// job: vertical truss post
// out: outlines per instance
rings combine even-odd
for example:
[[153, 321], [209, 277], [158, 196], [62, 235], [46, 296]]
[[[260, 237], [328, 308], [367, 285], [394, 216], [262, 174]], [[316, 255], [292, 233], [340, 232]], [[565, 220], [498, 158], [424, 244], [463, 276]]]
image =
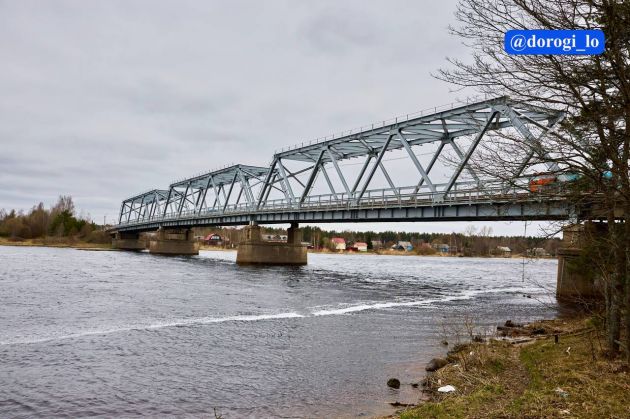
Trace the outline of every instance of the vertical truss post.
[[349, 201], [352, 197], [352, 195], [350, 190], [336, 159], [332, 152], [330, 148], [326, 149], [326, 150], [340, 179], [345, 190]]
[[435, 193], [436, 189], [428, 176], [427, 172], [424, 169], [418, 160], [416, 155], [414, 154], [412, 149], [402, 132], [402, 129], [398, 129], [397, 133], [400, 141], [416, 167], [422, 178], [427, 184], [431, 192]]
[[378, 154], [375, 162], [371, 169], [365, 182], [359, 194], [356, 198], [356, 203], [358, 203], [364, 194], [371, 180], [374, 175], [376, 170], [381, 162], [384, 155], [387, 151], [389, 145], [394, 135], [390, 133], [380, 152]]
[[306, 184], [298, 205], [301, 205], [310, 192], [310, 191], [317, 176], [321, 162], [326, 151], [325, 149], [322, 149], [315, 164]]
[[487, 130], [490, 126], [495, 116], [500, 113], [494, 109], [490, 116], [481, 130], [477, 135], [470, 146], [466, 154], [457, 167], [455, 171], [451, 177], [442, 195], [442, 200], [448, 194], [466, 165], [471, 156], [475, 150], [481, 139], [484, 135]]

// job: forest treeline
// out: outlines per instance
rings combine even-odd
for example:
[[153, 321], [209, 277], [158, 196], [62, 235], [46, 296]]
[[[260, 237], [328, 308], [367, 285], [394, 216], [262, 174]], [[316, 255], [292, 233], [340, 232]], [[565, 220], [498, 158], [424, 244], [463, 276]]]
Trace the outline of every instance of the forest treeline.
[[71, 196], [60, 196], [56, 203], [49, 208], [45, 207], [43, 203], [33, 206], [28, 212], [0, 209], [0, 237], [5, 237], [13, 241], [17, 241], [29, 239], [38, 239], [52, 237], [56, 238], [77, 239], [97, 243], [105, 243], [109, 241], [109, 236], [102, 231], [102, 227], [97, 225], [91, 220], [76, 215], [74, 203]]

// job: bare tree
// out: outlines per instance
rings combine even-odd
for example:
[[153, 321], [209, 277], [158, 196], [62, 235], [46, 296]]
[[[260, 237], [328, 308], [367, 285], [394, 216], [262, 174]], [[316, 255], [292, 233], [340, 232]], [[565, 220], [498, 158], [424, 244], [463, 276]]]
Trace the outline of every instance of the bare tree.
[[75, 208], [72, 197], [68, 195], [60, 195], [57, 202], [51, 209], [51, 213], [54, 215], [67, 211], [70, 215], [74, 215]]
[[[613, 351], [619, 351], [622, 310], [625, 306], [627, 332], [626, 355], [630, 361], [630, 282], [628, 278], [630, 259], [630, 225], [626, 220], [630, 210], [630, 181], [629, 177], [630, 135], [627, 130], [630, 120], [630, 2], [609, 0], [593, 1], [581, 0], [460, 0], [456, 14], [459, 25], [450, 29], [452, 33], [462, 38], [472, 51], [471, 61], [450, 60], [451, 66], [438, 72], [436, 77], [462, 87], [473, 87], [486, 94], [507, 95], [533, 108], [539, 106], [561, 110], [567, 114], [556, 132], [540, 125], [534, 139], [523, 140], [508, 134], [497, 136], [493, 145], [482, 150], [485, 164], [479, 168], [507, 180], [523, 171], [523, 165], [530, 167], [542, 164], [553, 167], [554, 175], [575, 175], [578, 181], [568, 182], [564, 191], [578, 208], [587, 209], [591, 217], [608, 221], [607, 243], [612, 257], [607, 295], [610, 303], [607, 310], [608, 344]], [[571, 55], [508, 55], [503, 48], [504, 34], [511, 29], [602, 29], [607, 37], [604, 54], [587, 56]]]

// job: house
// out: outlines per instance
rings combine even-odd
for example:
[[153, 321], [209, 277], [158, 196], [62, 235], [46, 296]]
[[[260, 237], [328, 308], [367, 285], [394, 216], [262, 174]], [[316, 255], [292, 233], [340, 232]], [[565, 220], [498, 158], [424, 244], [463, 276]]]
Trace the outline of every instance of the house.
[[450, 249], [450, 246], [447, 244], [442, 243], [432, 244], [432, 248], [441, 253], [449, 253]]
[[208, 234], [203, 240], [205, 244], [212, 246], [219, 246], [223, 245], [224, 240], [223, 239], [219, 234], [213, 233], [212, 234]]
[[374, 249], [381, 249], [383, 246], [383, 244], [381, 240], [372, 240], [371, 242], [373, 250]]
[[262, 240], [266, 241], [275, 242], [287, 242], [288, 238], [288, 236], [287, 235], [273, 234], [264, 234], [261, 236]]
[[346, 244], [345, 239], [336, 237], [330, 239], [331, 243], [334, 250], [346, 250]]
[[397, 250], [412, 251], [413, 249], [413, 245], [410, 243], [412, 242], [404, 241], [399, 241], [394, 245], [392, 247], [393, 250]]
[[545, 249], [543, 248], [530, 248], [532, 249], [527, 249], [526, 254], [527, 252], [527, 256], [532, 257], [545, 257], [549, 256]]
[[510, 248], [509, 247], [501, 246], [497, 246], [496, 250], [496, 254], [505, 257], [510, 257], [512, 252]]
[[351, 248], [357, 251], [362, 252], [367, 252], [368, 248], [368, 247], [367, 243], [363, 242], [355, 242], [352, 246]]

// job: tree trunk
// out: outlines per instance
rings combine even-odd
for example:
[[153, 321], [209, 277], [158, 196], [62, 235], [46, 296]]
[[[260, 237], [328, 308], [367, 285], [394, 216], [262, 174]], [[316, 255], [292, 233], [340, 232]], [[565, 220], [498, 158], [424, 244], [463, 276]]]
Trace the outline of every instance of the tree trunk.
[[620, 348], [619, 344], [620, 340], [621, 322], [621, 309], [623, 305], [625, 292], [623, 273], [624, 270], [619, 270], [622, 262], [625, 268], [626, 255], [623, 251], [623, 243], [625, 239], [621, 233], [619, 226], [615, 223], [614, 210], [608, 212], [608, 224], [611, 250], [614, 257], [614, 268], [611, 274], [610, 293], [610, 303], [608, 317], [608, 346], [612, 353], [618, 353]]
[[630, 224], [628, 221], [628, 216], [630, 216], [630, 201], [628, 201], [626, 196], [626, 201], [623, 206], [624, 214], [623, 213], [624, 239], [625, 279], [625, 293], [625, 330], [626, 334], [625, 339], [625, 346], [626, 360], [630, 365], [630, 274], [630, 230]]

